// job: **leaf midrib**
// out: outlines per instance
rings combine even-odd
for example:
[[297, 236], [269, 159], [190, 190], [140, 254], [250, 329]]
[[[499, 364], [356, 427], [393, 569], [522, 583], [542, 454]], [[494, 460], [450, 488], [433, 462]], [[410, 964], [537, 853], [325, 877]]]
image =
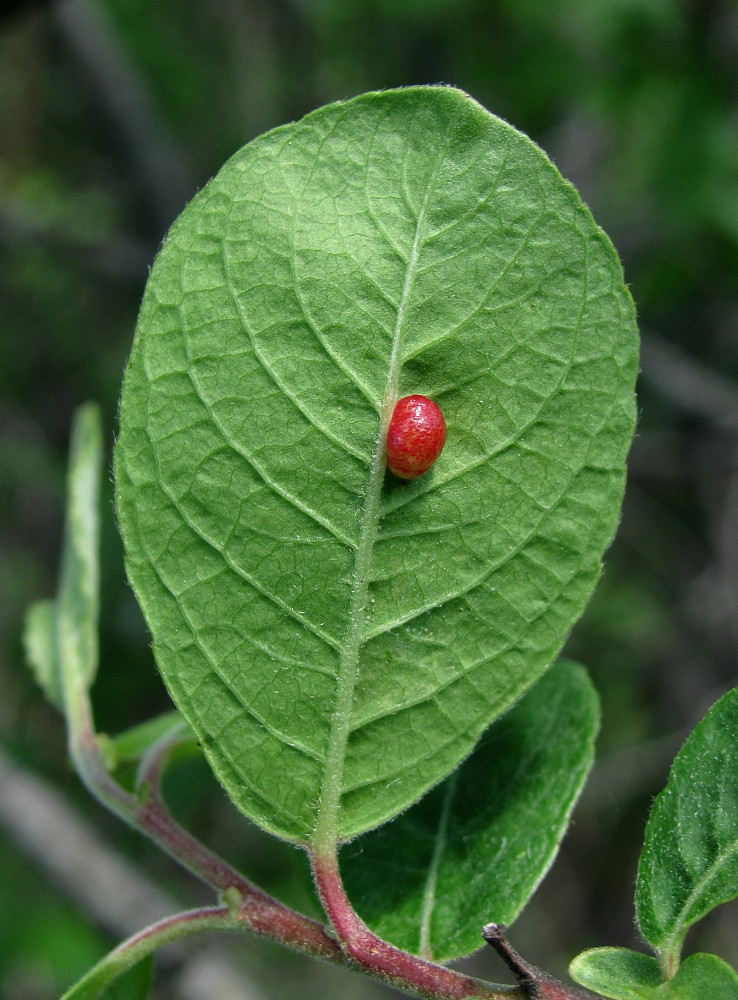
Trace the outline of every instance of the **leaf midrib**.
[[402, 296], [398, 307], [384, 396], [380, 412], [379, 426], [373, 449], [371, 469], [355, 559], [354, 581], [351, 596], [346, 639], [340, 654], [338, 684], [331, 722], [328, 748], [318, 804], [313, 840], [316, 853], [332, 853], [339, 839], [338, 824], [346, 750], [351, 727], [351, 711], [357, 676], [360, 649], [366, 638], [365, 629], [371, 557], [379, 526], [381, 491], [386, 469], [386, 436], [398, 392], [399, 374], [402, 363], [400, 349], [405, 318], [418, 266], [428, 205], [435, 189], [438, 173], [446, 152], [445, 147], [437, 157], [417, 219], [412, 250], [407, 264]]
[[[738, 837], [724, 849], [720, 851], [713, 862], [697, 882], [679, 910], [674, 920], [674, 930], [668, 935], [659, 951], [666, 955], [678, 954], [687, 931], [703, 914], [699, 912], [695, 915], [692, 910], [699, 902], [700, 898], [708, 892], [710, 884], [719, 874], [724, 865], [731, 861], [738, 853]], [[728, 900], [721, 900], [716, 905]]]

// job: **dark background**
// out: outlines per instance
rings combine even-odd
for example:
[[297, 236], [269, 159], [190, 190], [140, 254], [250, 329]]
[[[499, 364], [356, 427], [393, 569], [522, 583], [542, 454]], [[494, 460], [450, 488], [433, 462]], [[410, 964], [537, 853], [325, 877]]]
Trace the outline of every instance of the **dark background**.
[[[533, 137], [576, 185], [621, 255], [644, 335], [639, 415], [621, 531], [608, 555], [601, 585], [567, 650], [590, 667], [604, 704], [599, 759], [558, 862], [511, 934], [529, 959], [561, 976], [577, 950], [602, 944], [639, 947], [632, 916], [633, 881], [649, 801], [664, 783], [673, 752], [712, 702], [737, 681], [738, 662], [738, 6], [730, 0], [236, 0], [194, 4], [173, 0], [69, 0], [60, 4], [0, 4], [0, 745], [24, 781], [43, 777], [42, 792], [58, 791], [106, 851], [123, 852], [153, 886], [164, 886], [183, 906], [209, 900], [207, 894], [90, 800], [67, 764], [62, 720], [42, 699], [23, 663], [20, 632], [26, 604], [53, 593], [61, 534], [65, 464], [71, 413], [85, 399], [100, 401], [110, 456], [120, 382], [149, 265], [172, 219], [231, 153], [260, 132], [296, 118], [330, 100], [409, 83], [453, 83]], [[0, 994], [8, 1000], [45, 1000], [56, 995], [122, 936], [117, 918], [71, 897], [47, 846], [24, 848], [0, 796]], [[139, 613], [125, 582], [121, 548], [115, 531], [108, 460], [104, 513], [102, 673], [94, 698], [100, 727], [114, 733], [167, 707]], [[303, 908], [311, 905], [295, 851], [260, 835], [233, 811], [203, 766], [190, 763], [173, 773], [170, 795], [177, 810], [198, 832], [271, 890]], [[389, 992], [341, 970], [311, 964], [251, 938], [233, 942], [225, 961], [245, 970], [235, 993], [211, 982], [200, 995], [235, 1000], [390, 996]], [[725, 906], [689, 936], [689, 950], [712, 950], [738, 963], [738, 909]], [[194, 976], [176, 980], [180, 954], [162, 963], [159, 996], [192, 996]], [[479, 975], [501, 979], [496, 957], [484, 952], [473, 961]], [[53, 842], [63, 830], [53, 819], [39, 821]]]

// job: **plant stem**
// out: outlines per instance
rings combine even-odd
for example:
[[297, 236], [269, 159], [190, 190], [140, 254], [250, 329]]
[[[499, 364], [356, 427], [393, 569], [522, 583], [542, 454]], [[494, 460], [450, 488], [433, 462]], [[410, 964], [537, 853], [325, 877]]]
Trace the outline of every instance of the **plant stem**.
[[680, 964], [681, 954], [681, 950], [680, 946], [671, 944], [673, 946], [659, 949], [657, 953], [659, 958], [661, 968], [664, 981], [669, 981], [675, 976]]
[[153, 754], [141, 773], [153, 780], [143, 797], [128, 792], [113, 779], [105, 767], [102, 750], [93, 728], [91, 712], [86, 692], [79, 691], [77, 696], [80, 702], [69, 716], [76, 721], [70, 728], [70, 751], [77, 770], [89, 791], [104, 805], [127, 823], [145, 834], [167, 853], [204, 882], [223, 893], [237, 893], [237, 926], [283, 944], [312, 957], [343, 963], [344, 957], [339, 947], [323, 925], [302, 915], [270, 896], [215, 854], [176, 822], [159, 794], [158, 779], [162, 765], [161, 755]]
[[238, 930], [238, 919], [227, 906], [200, 908], [180, 913], [157, 922], [137, 933], [118, 946], [93, 967], [63, 996], [61, 1000], [95, 1000], [108, 985], [130, 968], [162, 946], [185, 936], [204, 930]]
[[[163, 850], [222, 894], [223, 905], [184, 912], [153, 924], [112, 951], [66, 994], [66, 1000], [92, 1000], [123, 972], [164, 944], [202, 929], [249, 930], [314, 957], [346, 965], [415, 995], [433, 1000], [503, 1000], [538, 997], [548, 1000], [573, 1000], [574, 993], [537, 991], [548, 980], [530, 975], [515, 955], [511, 966], [519, 977], [520, 987], [493, 986], [405, 952], [373, 935], [351, 907], [340, 877], [336, 851], [340, 777], [348, 730], [345, 722], [334, 729], [329, 777], [323, 789], [325, 799], [311, 859], [320, 897], [339, 939], [335, 940], [323, 925], [307, 918], [266, 894], [181, 827], [170, 813], [161, 795], [161, 778], [170, 753], [182, 735], [178, 724], [151, 746], [141, 762], [134, 794], [116, 782], [106, 766], [102, 742], [96, 733], [89, 690], [97, 668], [98, 560], [97, 484], [99, 479], [101, 436], [97, 411], [89, 408], [76, 422], [69, 480], [69, 498], [61, 578], [56, 603], [56, 654], [71, 757], [88, 790], [117, 816], [155, 841]], [[389, 404], [396, 390], [390, 379], [383, 409], [383, 425], [375, 452], [373, 487], [365, 512], [364, 539], [357, 558], [357, 582], [353, 599], [353, 630], [344, 652], [338, 715], [347, 719], [354, 684], [360, 637], [366, 603], [370, 540], [376, 529], [384, 456], [384, 421], [389, 420]], [[404, 304], [398, 313], [393, 360], [397, 356]], [[408, 271], [403, 304], [412, 281]]]
[[506, 929], [503, 925], [491, 923], [484, 927], [482, 935], [498, 954], [517, 978], [524, 993], [531, 1000], [587, 1000], [594, 995], [572, 989], [549, 976], [523, 959], [507, 940]]
[[342, 949], [354, 967], [412, 995], [438, 1000], [458, 1000], [475, 997], [491, 1000], [509, 1000], [528, 996], [522, 988], [489, 984], [420, 958], [397, 948], [375, 935], [357, 915], [346, 895], [340, 875], [336, 854], [334, 850], [331, 854], [311, 852], [311, 863], [320, 898], [335, 930]]

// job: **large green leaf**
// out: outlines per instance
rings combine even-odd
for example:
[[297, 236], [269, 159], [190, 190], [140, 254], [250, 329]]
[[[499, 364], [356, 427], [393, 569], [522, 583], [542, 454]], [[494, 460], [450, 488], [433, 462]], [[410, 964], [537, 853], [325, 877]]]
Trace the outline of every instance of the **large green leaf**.
[[[153, 634], [155, 655], [167, 685], [233, 800], [249, 817], [284, 838], [327, 845], [385, 822], [445, 776], [471, 749], [481, 733], [550, 665], [599, 578], [601, 557], [617, 525], [632, 426], [637, 355], [634, 313], [615, 252], [575, 193], [536, 145], [457, 90], [432, 86], [368, 95], [328, 107], [257, 139], [234, 156], [177, 220], [152, 270], [124, 383], [116, 461], [117, 506], [133, 585]], [[418, 391], [437, 400], [449, 425], [446, 448], [431, 474], [407, 486], [385, 473], [385, 433], [396, 398]]]
[[481, 927], [490, 922], [508, 925], [518, 916], [549, 867], [567, 827], [570, 814], [592, 763], [599, 716], [598, 698], [585, 671], [571, 662], [559, 662], [510, 712], [492, 726], [468, 760], [441, 785], [391, 823], [352, 842], [341, 852], [341, 866], [349, 896], [360, 915], [378, 935], [409, 951], [437, 961], [449, 961], [467, 955], [482, 946]]
[[646, 940], [660, 951], [665, 968], [676, 968], [684, 937], [689, 927], [719, 904], [738, 896], [738, 691], [737, 687], [719, 700], [696, 727], [675, 759], [666, 787], [655, 800], [647, 825], [644, 848], [639, 864], [636, 892], [636, 911], [639, 926]]

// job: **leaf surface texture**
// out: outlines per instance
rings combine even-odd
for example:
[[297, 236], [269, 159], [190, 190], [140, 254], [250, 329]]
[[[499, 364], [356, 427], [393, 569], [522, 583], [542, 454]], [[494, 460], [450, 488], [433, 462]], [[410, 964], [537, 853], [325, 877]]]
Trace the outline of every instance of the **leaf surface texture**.
[[[633, 429], [637, 342], [634, 312], [614, 250], [576, 194], [536, 145], [456, 89], [423, 87], [368, 95], [325, 108], [255, 140], [235, 155], [176, 221], [151, 272], [124, 384], [116, 459], [117, 505], [130, 576], [153, 636], [155, 655], [165, 681], [229, 794], [247, 815], [276, 834], [296, 842], [345, 840], [394, 816], [455, 768], [491, 722], [517, 700], [552, 662], [592, 591], [619, 515], [626, 453]], [[446, 447], [431, 473], [407, 485], [385, 472], [385, 432], [397, 397], [424, 393], [440, 405], [449, 428]]]

